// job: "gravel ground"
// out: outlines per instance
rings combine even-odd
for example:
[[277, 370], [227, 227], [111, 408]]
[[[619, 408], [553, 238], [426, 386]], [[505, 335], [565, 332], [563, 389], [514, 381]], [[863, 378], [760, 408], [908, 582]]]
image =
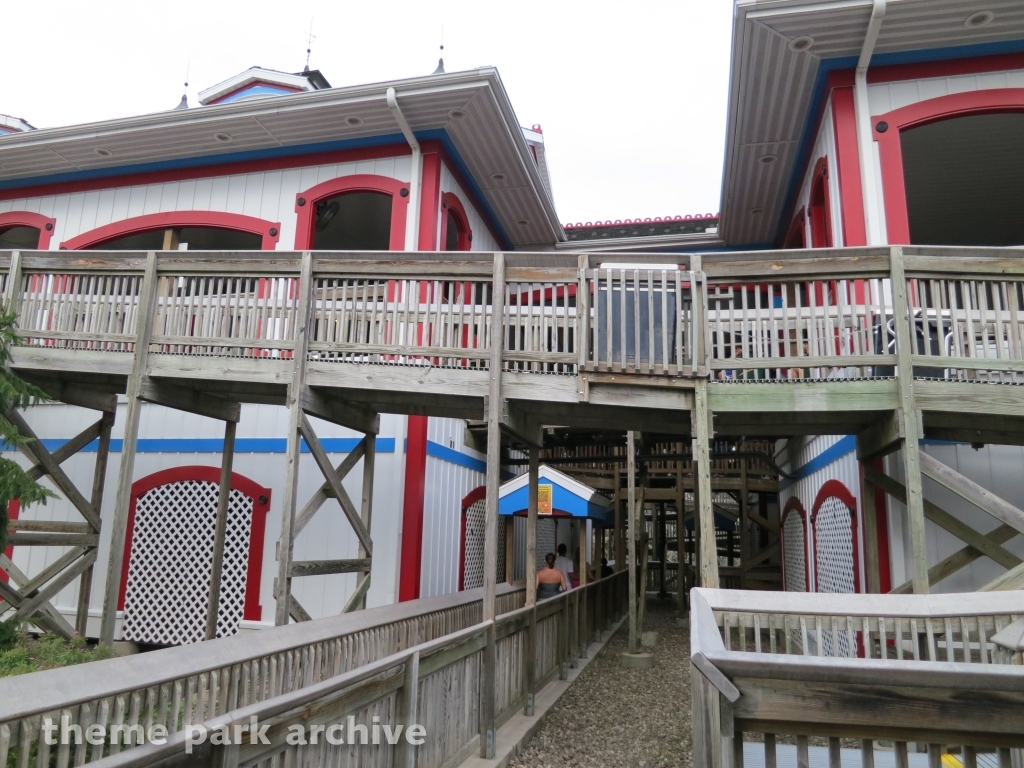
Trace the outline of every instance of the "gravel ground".
[[689, 631], [675, 627], [675, 607], [673, 601], [661, 601], [652, 598], [648, 602], [644, 630], [659, 632], [660, 640], [654, 651], [654, 668], [650, 670], [627, 670], [620, 667], [619, 655], [627, 650], [628, 623], [624, 623], [621, 628], [550, 710], [545, 721], [527, 748], [509, 764], [514, 768], [647, 768], [692, 765], [689, 678]]

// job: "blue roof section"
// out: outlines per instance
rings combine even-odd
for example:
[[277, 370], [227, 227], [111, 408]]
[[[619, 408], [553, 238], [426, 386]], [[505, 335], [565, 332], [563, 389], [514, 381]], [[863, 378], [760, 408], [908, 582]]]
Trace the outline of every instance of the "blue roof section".
[[294, 93], [295, 91], [291, 89], [282, 87], [276, 87], [260, 83], [254, 83], [235, 92], [217, 101], [216, 104], [223, 104], [255, 96], [266, 96], [289, 95]]
[[[593, 520], [597, 525], [606, 527], [614, 525], [614, 514], [609, 500], [588, 486], [547, 466], [541, 466], [539, 484], [552, 486], [552, 510], [555, 517], [568, 516]], [[504, 484], [499, 491], [499, 514], [507, 516], [526, 514], [528, 510], [529, 494], [528, 479], [527, 475], [521, 475]]]

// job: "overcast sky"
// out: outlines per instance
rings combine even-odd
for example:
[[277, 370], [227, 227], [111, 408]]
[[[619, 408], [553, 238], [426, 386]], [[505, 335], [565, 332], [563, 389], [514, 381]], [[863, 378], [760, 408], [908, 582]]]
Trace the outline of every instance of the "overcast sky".
[[311, 62], [335, 87], [429, 74], [435, 68], [443, 26], [445, 66], [449, 72], [486, 65], [497, 66], [521, 125], [542, 124], [558, 210], [562, 222], [717, 212], [719, 203], [729, 66], [731, 0], [633, 0], [629, 2], [499, 2], [495, 0], [392, 1], [307, 3], [253, 0], [242, 3], [217, 0], [133, 0], [6, 2], [3, 7], [4, 47], [0, 79], [0, 112], [21, 117], [42, 128], [159, 111], [177, 105], [188, 68], [188, 99], [195, 106], [197, 92], [253, 65], [298, 72], [305, 63], [306, 34], [312, 18], [314, 40]]

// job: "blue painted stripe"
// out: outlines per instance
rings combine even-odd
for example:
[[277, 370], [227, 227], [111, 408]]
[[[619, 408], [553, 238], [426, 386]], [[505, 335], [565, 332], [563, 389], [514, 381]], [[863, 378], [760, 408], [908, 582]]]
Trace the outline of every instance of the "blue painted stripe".
[[849, 435], [842, 438], [810, 461], [793, 472], [791, 478], [780, 478], [779, 487], [781, 491], [800, 480], [832, 464], [856, 450], [856, 435]]
[[[796, 482], [832, 464], [856, 450], [856, 435], [847, 435], [810, 461], [793, 472], [794, 478], [780, 478], [779, 487], [782, 490], [792, 485]], [[932, 439], [920, 439], [918, 445], [956, 445], [965, 444], [955, 441]]]
[[[219, 438], [169, 438], [165, 439], [138, 439], [137, 444], [137, 453], [221, 453], [223, 449], [223, 440]], [[235, 453], [285, 453], [287, 446], [287, 438], [237, 438], [235, 442]], [[359, 438], [325, 438], [320, 441], [327, 453], [350, 453], [359, 442]], [[395, 439], [378, 437], [376, 441], [376, 453], [395, 453]], [[51, 452], [59, 448], [69, 441], [62, 439], [41, 439], [42, 444]], [[123, 448], [123, 439], [111, 439], [110, 452], [120, 453]], [[99, 440], [95, 440], [82, 449], [83, 452], [97, 452]], [[300, 451], [308, 454], [309, 448], [303, 440]]]
[[465, 454], [433, 441], [427, 440], [427, 455], [438, 459], [482, 473], [486, 473], [486, 462], [471, 456]]

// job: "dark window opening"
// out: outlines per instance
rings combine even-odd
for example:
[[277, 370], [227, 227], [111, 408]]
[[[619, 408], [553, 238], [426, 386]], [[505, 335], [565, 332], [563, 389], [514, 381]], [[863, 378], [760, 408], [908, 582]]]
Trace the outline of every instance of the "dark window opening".
[[822, 170], [815, 178], [812, 184], [808, 206], [808, 215], [811, 232], [811, 248], [832, 247], [831, 217], [828, 208], [828, 198], [826, 194], [827, 174]]
[[912, 245], [1011, 246], [1024, 244], [1024, 137], [1024, 113], [1003, 112], [956, 117], [904, 130], [900, 135], [910, 238]]
[[448, 251], [460, 251], [459, 244], [461, 229], [459, 218], [449, 209], [447, 213], [446, 236], [443, 250]]
[[33, 227], [18, 225], [0, 229], [0, 249], [37, 249], [40, 233], [39, 229]]
[[132, 250], [139, 251], [162, 250], [167, 244], [173, 249], [229, 251], [242, 250], [262, 250], [263, 239], [260, 234], [220, 227], [186, 226], [169, 230], [164, 228], [147, 230], [118, 237], [88, 246], [91, 250]]
[[377, 192], [348, 192], [316, 203], [313, 238], [313, 248], [319, 250], [389, 250], [391, 237], [392, 196]]

